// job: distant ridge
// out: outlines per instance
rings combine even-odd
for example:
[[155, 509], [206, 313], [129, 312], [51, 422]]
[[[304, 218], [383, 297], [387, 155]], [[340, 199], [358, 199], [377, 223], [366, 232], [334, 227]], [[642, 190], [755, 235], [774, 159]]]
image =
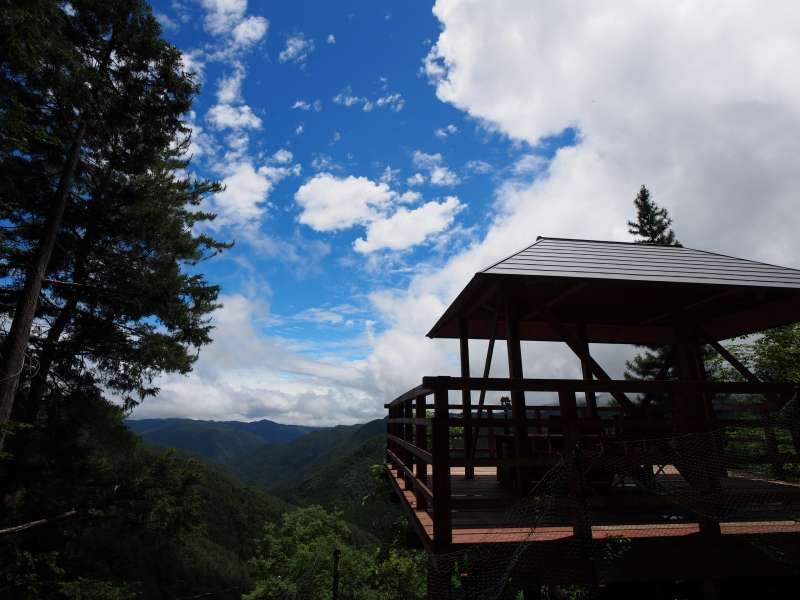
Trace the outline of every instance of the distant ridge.
[[323, 428], [298, 425], [287, 425], [268, 420], [249, 422], [196, 420], [184, 418], [167, 418], [163, 419], [126, 419], [126, 426], [149, 443], [171, 447], [221, 465], [229, 466], [266, 444], [285, 444], [311, 432], [318, 431]]

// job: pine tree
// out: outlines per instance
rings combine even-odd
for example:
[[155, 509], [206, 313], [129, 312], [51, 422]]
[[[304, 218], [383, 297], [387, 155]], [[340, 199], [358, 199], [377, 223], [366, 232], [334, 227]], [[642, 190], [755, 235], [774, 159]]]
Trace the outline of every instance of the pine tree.
[[637, 237], [637, 243], [676, 246], [682, 246], [677, 240], [674, 232], [671, 227], [673, 221], [669, 216], [666, 209], [657, 205], [651, 198], [650, 193], [646, 186], [642, 185], [634, 201], [636, 212], [636, 221], [628, 221], [629, 233]]
[[[638, 238], [635, 243], [677, 246], [681, 246], [671, 226], [673, 222], [666, 209], [657, 205], [652, 199], [648, 189], [642, 185], [634, 201], [634, 205], [636, 209], [636, 221], [628, 221], [629, 232]], [[665, 377], [671, 375], [670, 360], [670, 347], [658, 346], [646, 346], [644, 351], [626, 363], [625, 378], [630, 379], [645, 380], [654, 379], [660, 376]]]
[[[199, 88], [191, 75], [184, 72], [179, 51], [161, 39], [161, 29], [145, 0], [75, 0], [66, 5], [56, 0], [4, 0], [0, 12], [0, 220], [4, 225], [0, 271], [5, 284], [0, 299], [11, 323], [3, 341], [0, 365], [0, 438], [18, 397], [26, 396], [30, 413], [50, 388], [106, 390], [131, 403], [156, 391], [148, 384], [159, 371], [188, 371], [199, 347], [209, 341], [208, 313], [214, 309], [218, 291], [199, 274], [187, 274], [185, 269], [226, 246], [194, 232], [194, 225], [214, 217], [197, 210], [204, 196], [220, 189], [216, 183], [190, 180], [184, 173], [189, 131], [183, 120]], [[27, 357], [38, 358], [39, 368], [29, 386], [17, 387]]]

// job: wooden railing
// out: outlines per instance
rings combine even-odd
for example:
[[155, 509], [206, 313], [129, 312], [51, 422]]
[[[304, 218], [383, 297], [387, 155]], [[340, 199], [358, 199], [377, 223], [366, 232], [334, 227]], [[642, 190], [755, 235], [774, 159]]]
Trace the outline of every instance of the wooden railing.
[[[765, 455], [748, 462], [768, 464], [778, 474], [785, 463], [798, 462], [796, 454], [782, 455], [767, 416], [775, 412], [798, 393], [798, 386], [787, 384], [666, 381], [590, 381], [585, 380], [424, 377], [421, 384], [387, 404], [387, 461], [401, 477], [405, 489], [413, 491], [418, 509], [428, 510], [432, 517], [434, 546], [443, 550], [452, 542], [451, 467], [471, 468], [489, 466], [514, 471], [519, 478], [526, 468], [541, 467], [570, 453], [589, 439], [625, 440], [664, 437], [673, 434], [707, 431], [724, 427], [760, 427], [764, 430]], [[471, 405], [472, 391], [520, 394], [527, 392], [547, 392], [558, 397], [558, 405], [526, 405], [523, 414], [514, 414], [508, 404]], [[654, 415], [659, 406], [642, 406], [640, 402], [623, 406], [602, 406], [595, 408], [579, 404], [577, 394], [588, 392], [618, 396], [628, 394], [668, 395], [672, 400], [668, 414]], [[530, 432], [541, 437], [541, 444], [558, 443], [548, 451], [538, 452], [531, 448]], [[499, 434], [511, 440], [509, 453], [499, 454], [493, 444]], [[755, 396], [726, 404], [715, 401], [720, 396]], [[464, 398], [471, 404], [452, 403], [450, 392], [462, 392], [452, 398]], [[457, 429], [474, 431], [477, 435], [461, 435]], [[793, 437], [796, 450], [800, 442], [800, 434]]]

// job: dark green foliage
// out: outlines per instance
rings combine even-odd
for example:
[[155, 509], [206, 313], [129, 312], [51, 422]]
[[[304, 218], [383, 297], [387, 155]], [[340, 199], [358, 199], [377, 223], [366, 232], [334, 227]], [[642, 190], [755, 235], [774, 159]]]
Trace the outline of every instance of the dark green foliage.
[[173, 418], [175, 419], [147, 419], [126, 421], [127, 426], [149, 443], [176, 448], [182, 451], [221, 465], [230, 465], [236, 463], [267, 443], [278, 444], [288, 442], [319, 428], [295, 425], [285, 425], [266, 420], [251, 422], [237, 422], [207, 421]]
[[394, 547], [384, 551], [374, 548], [355, 545], [351, 532], [339, 515], [330, 513], [316, 505], [287, 512], [279, 523], [267, 524], [256, 556], [251, 563], [255, 586], [253, 591], [244, 596], [244, 600], [283, 600], [298, 599], [319, 600], [332, 598], [333, 554], [335, 549], [341, 550], [339, 597], [343, 599], [384, 600], [425, 598], [426, 559], [423, 553], [403, 551]]
[[637, 243], [676, 246], [682, 246], [677, 240], [674, 232], [671, 227], [672, 221], [666, 209], [657, 205], [651, 198], [650, 193], [646, 186], [642, 185], [634, 201], [636, 212], [636, 221], [628, 221], [629, 233], [637, 237]]
[[255, 551], [255, 541], [265, 521], [276, 521], [287, 507], [284, 503], [203, 464], [169, 451], [146, 448], [123, 425], [121, 412], [99, 399], [73, 403], [74, 413], [66, 415], [60, 426], [51, 420], [46, 431], [30, 429], [14, 440], [19, 451], [14, 462], [3, 466], [3, 475], [23, 479], [25, 493], [18, 496], [0, 526], [22, 523], [76, 509], [77, 515], [0, 539], [0, 559], [6, 567], [5, 579], [0, 579], [0, 596], [40, 598], [126, 598], [138, 591], [146, 598], [166, 598], [228, 589], [220, 598], [235, 598], [251, 584], [245, 564]]
[[4, 92], [0, 120], [0, 220], [3, 224], [0, 305], [7, 314], [26, 293], [21, 284], [31, 278], [30, 266], [37, 253], [57, 185], [64, 177], [64, 158], [70, 145], [81, 137], [77, 166], [70, 178], [64, 213], [58, 222], [55, 243], [36, 310], [38, 323], [24, 351], [38, 367], [23, 375], [12, 418], [24, 422], [58, 409], [66, 389], [104, 389], [130, 406], [157, 392], [151, 382], [160, 372], [189, 372], [200, 347], [210, 341], [209, 313], [217, 306], [218, 289], [193, 269], [201, 261], [227, 246], [197, 232], [195, 227], [214, 217], [198, 209], [206, 196], [220, 189], [219, 184], [191, 177], [186, 173], [189, 130], [183, 120], [199, 87], [182, 69], [180, 52], [160, 38], [160, 27], [144, 0], [110, 2], [75, 0], [70, 15], [54, 0], [36, 0], [31, 2], [5, 1], [0, 15], [0, 87]]
[[398, 537], [398, 529], [404, 524], [402, 512], [398, 504], [389, 501], [391, 492], [387, 484], [383, 467], [386, 441], [383, 434], [370, 439], [352, 451], [335, 457], [319, 468], [307, 479], [295, 487], [283, 490], [276, 490], [277, 494], [291, 502], [302, 506], [319, 505], [328, 510], [337, 512], [344, 520], [355, 525], [383, 542], [389, 542]]
[[[728, 349], [737, 359], [762, 381], [771, 382], [785, 382], [800, 383], [800, 324], [795, 324], [765, 331], [753, 340], [731, 344]], [[743, 380], [743, 376], [720, 357], [716, 357], [712, 363], [712, 372], [717, 379], [731, 381]]]

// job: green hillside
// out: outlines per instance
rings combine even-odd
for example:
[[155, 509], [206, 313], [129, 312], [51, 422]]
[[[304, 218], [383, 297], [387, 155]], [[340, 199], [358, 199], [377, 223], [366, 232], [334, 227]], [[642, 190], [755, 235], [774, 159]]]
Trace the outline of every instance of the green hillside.
[[157, 419], [126, 420], [126, 426], [149, 443], [174, 448], [214, 463], [227, 466], [252, 453], [266, 444], [280, 444], [289, 442], [319, 428], [281, 424], [266, 420], [251, 422], [221, 421], [208, 421], [177, 418]]
[[304, 506], [319, 505], [331, 511], [339, 511], [344, 519], [383, 541], [389, 541], [396, 531], [397, 522], [402, 516], [400, 505], [389, 501], [389, 490], [378, 479], [381, 472], [375, 473], [373, 467], [384, 463], [385, 435], [378, 435], [368, 439], [356, 447], [348, 447], [319, 467], [303, 482], [293, 487], [275, 490], [276, 494], [294, 504]]
[[245, 481], [269, 490], [294, 488], [309, 478], [319, 469], [339, 459], [350, 455], [360, 448], [369, 440], [385, 433], [385, 421], [378, 419], [365, 424], [334, 427], [309, 433], [288, 443], [266, 445], [228, 466]]

